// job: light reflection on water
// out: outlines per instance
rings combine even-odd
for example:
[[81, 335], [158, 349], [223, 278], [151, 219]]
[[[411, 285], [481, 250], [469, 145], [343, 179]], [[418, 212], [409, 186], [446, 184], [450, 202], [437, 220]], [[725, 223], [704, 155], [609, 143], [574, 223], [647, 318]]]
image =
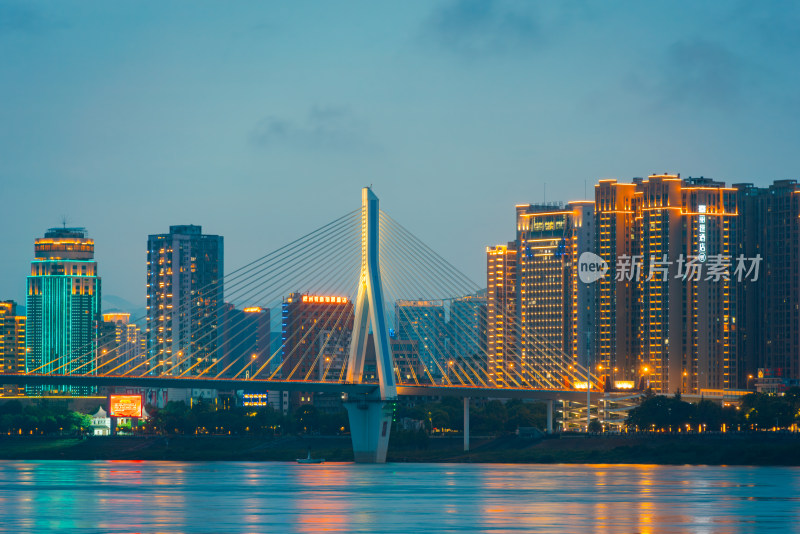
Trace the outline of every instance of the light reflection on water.
[[302, 465], [285, 463], [161, 462], [0, 461], [0, 531], [40, 532], [56, 528], [72, 532], [258, 533], [263, 532], [475, 532], [744, 532], [794, 529], [800, 519], [800, 469], [779, 467], [745, 467], [459, 464], [392, 464], [377, 466], [347, 464]]

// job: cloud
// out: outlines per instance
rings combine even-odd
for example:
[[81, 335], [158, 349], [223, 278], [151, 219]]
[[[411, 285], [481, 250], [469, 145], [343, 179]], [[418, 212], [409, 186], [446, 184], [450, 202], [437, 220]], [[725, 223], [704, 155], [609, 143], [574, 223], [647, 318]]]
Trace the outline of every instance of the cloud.
[[726, 22], [737, 28], [740, 38], [746, 38], [751, 35], [756, 38], [756, 42], [775, 52], [781, 52], [796, 53], [800, 47], [800, 33], [797, 28], [800, 24], [800, 5], [794, 0], [774, 0], [769, 2], [759, 2], [743, 1], [737, 7], [733, 9]]
[[40, 13], [29, 5], [12, 3], [0, 3], [0, 34], [4, 33], [19, 32], [31, 32], [39, 30], [43, 27], [44, 20]]
[[425, 23], [422, 34], [423, 40], [456, 54], [469, 57], [500, 54], [532, 49], [542, 44], [542, 32], [533, 12], [533, 4], [525, 2], [520, 3], [503, 0], [457, 0], [436, 9]]
[[259, 147], [288, 146], [304, 149], [342, 149], [355, 147], [364, 144], [365, 125], [346, 107], [326, 106], [313, 106], [303, 121], [294, 121], [287, 118], [271, 115], [260, 120], [250, 134], [250, 142]]
[[739, 107], [747, 100], [757, 82], [756, 69], [745, 60], [721, 44], [703, 39], [692, 39], [677, 41], [668, 46], [655, 61], [629, 78], [631, 87], [653, 101], [656, 106], [662, 108], [703, 108], [728, 110]]

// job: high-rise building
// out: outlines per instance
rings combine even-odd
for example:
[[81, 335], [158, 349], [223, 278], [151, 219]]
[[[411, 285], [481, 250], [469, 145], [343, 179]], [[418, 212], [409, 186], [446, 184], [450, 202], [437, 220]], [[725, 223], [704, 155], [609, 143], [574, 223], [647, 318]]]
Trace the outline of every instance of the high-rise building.
[[450, 302], [449, 318], [447, 326], [450, 348], [455, 366], [475, 382], [486, 375], [487, 363], [486, 321], [487, 307], [486, 291], [482, 290], [476, 294], [454, 299]]
[[[94, 242], [83, 228], [52, 228], [47, 231], [44, 237], [35, 240], [35, 256], [27, 282], [26, 372], [43, 373], [69, 373], [92, 374], [96, 368], [96, 340], [98, 323], [100, 319], [100, 297], [101, 283], [94, 258]], [[87, 394], [92, 392], [92, 387], [74, 387], [46, 388], [27, 388], [32, 392], [40, 392], [44, 390], [59, 390], [77, 394]]]
[[521, 373], [523, 382], [530, 384], [547, 382], [560, 371], [560, 365], [565, 354], [575, 363], [586, 363], [594, 333], [594, 308], [593, 287], [579, 282], [577, 264], [581, 253], [593, 251], [594, 235], [594, 203], [590, 201], [569, 202], [566, 207], [559, 205], [517, 205], [517, 316], [519, 320]]
[[[225, 376], [233, 376], [237, 374], [246, 378], [256, 373], [271, 358], [270, 347], [271, 338], [270, 327], [270, 308], [255, 306], [248, 306], [240, 310], [230, 303], [226, 303], [223, 321], [221, 327], [221, 339], [218, 354], [212, 359], [212, 363], [216, 363], [216, 373], [225, 371]], [[239, 373], [246, 364], [247, 368], [243, 373]], [[266, 366], [261, 372], [270, 372]], [[277, 358], [272, 359], [277, 362]]]
[[764, 225], [766, 233], [764, 241], [764, 307], [765, 313], [764, 336], [764, 359], [762, 367], [772, 370], [773, 374], [792, 379], [800, 379], [800, 187], [796, 180], [778, 180], [768, 187], [764, 199]]
[[[25, 369], [25, 335], [26, 317], [18, 314], [16, 301], [0, 301], [0, 373], [22, 373]], [[16, 385], [0, 385], [0, 395], [19, 395], [23, 389]]]
[[445, 319], [445, 310], [443, 301], [437, 300], [398, 300], [395, 304], [396, 335], [398, 340], [416, 340], [419, 344], [419, 353], [420, 359], [430, 374], [434, 377], [441, 377], [445, 370], [444, 366], [446, 361], [450, 359], [452, 355], [450, 348]]
[[130, 321], [130, 313], [120, 312], [112, 312], [102, 314], [103, 319], [98, 330], [97, 356], [98, 370], [103, 373], [120, 374], [136, 372], [142, 375], [146, 370], [146, 341], [138, 325]]
[[[614, 380], [634, 381], [639, 377], [638, 362], [638, 301], [635, 296], [636, 282], [625, 278], [617, 280], [614, 272], [594, 282], [595, 314], [595, 360], [593, 365], [612, 372]], [[634, 205], [635, 183], [620, 183], [613, 180], [600, 180], [595, 187], [595, 253], [613, 269], [617, 258], [622, 256], [635, 257], [638, 243], [634, 234]]]
[[222, 236], [203, 234], [199, 225], [170, 226], [169, 234], [157, 234], [148, 236], [147, 255], [147, 322], [146, 329], [148, 366], [153, 372], [175, 375], [200, 373], [213, 364], [218, 352], [218, 329], [223, 311], [224, 242]]
[[[416, 340], [402, 340], [391, 338], [390, 342], [395, 368], [401, 383], [419, 384], [422, 383], [431, 383], [431, 378], [427, 373], [420, 359], [419, 350], [419, 342]], [[374, 353], [374, 341], [371, 345]]]
[[[354, 309], [352, 301], [345, 297], [339, 296], [293, 293], [283, 299], [281, 322], [282, 327], [281, 358], [277, 376], [287, 380], [338, 381], [343, 379], [349, 352], [349, 346], [353, 328], [354, 316]], [[291, 410], [301, 405], [315, 403], [316, 394], [309, 392], [292, 392], [290, 396], [289, 403]]]
[[749, 184], [737, 184], [739, 219], [736, 253], [750, 259], [759, 256], [763, 259], [758, 278], [744, 283], [736, 283], [735, 290], [737, 304], [735, 328], [740, 363], [738, 377], [740, 387], [752, 387], [759, 373], [781, 380], [800, 379], [800, 187], [796, 180], [779, 180], [764, 189]]
[[[764, 275], [764, 265], [759, 265], [759, 276], [754, 281], [752, 278], [745, 283], [734, 282], [734, 299], [736, 303], [736, 312], [732, 314], [731, 328], [734, 332], [738, 365], [738, 374], [736, 378], [740, 388], [752, 388], [759, 369], [764, 367], [766, 324], [766, 311], [764, 305], [765, 280]], [[733, 184], [737, 191], [737, 210], [739, 214], [739, 222], [735, 241], [734, 260], [740, 257], [749, 258], [764, 258], [767, 241], [765, 213], [767, 189], [756, 187], [751, 184]]]
[[487, 340], [487, 372], [490, 384], [498, 387], [518, 385], [521, 383], [519, 371], [521, 367], [517, 342], [518, 338], [517, 305], [517, 251], [515, 242], [510, 242], [506, 245], [499, 245], [487, 248], [487, 318], [486, 322]]
[[348, 298], [339, 296], [325, 296], [293, 293], [284, 299], [282, 306], [282, 353], [280, 375], [283, 379], [296, 380], [340, 380], [347, 359], [354, 318], [353, 303]]
[[[639, 342], [642, 367], [647, 369], [649, 382], [656, 391], [667, 393], [678, 391], [696, 393], [703, 389], [734, 388], [735, 345], [731, 330], [733, 304], [731, 282], [723, 277], [713, 280], [701, 269], [721, 258], [730, 261], [736, 230], [736, 190], [722, 183], [703, 178], [680, 179], [679, 175], [652, 175], [638, 184], [635, 199], [635, 226], [642, 263], [638, 287], [639, 307]], [[674, 266], [673, 272], [662, 273], [654, 268]], [[692, 274], [692, 259], [698, 266], [697, 277]]]

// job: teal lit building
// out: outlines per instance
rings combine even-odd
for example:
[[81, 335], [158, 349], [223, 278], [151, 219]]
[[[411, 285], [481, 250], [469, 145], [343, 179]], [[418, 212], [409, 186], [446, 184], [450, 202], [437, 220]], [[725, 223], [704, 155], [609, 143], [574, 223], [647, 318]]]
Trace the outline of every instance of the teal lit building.
[[[84, 374], [96, 372], [97, 327], [100, 316], [101, 283], [94, 258], [94, 241], [88, 238], [84, 228], [54, 228], [48, 230], [43, 238], [35, 239], [35, 258], [32, 262], [30, 275], [27, 279], [27, 307], [26, 354], [25, 366], [27, 372], [65, 374], [73, 372]], [[93, 387], [27, 387], [28, 394], [59, 393], [82, 395], [93, 393]]]

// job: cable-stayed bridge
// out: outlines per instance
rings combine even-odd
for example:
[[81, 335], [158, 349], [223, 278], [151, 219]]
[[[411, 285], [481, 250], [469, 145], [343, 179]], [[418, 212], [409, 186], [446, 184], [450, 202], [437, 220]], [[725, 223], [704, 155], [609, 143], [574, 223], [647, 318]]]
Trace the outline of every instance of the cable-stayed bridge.
[[[83, 353], [56, 356], [19, 374], [0, 374], [1, 384], [23, 384], [29, 387], [76, 387], [121, 386], [147, 388], [191, 388], [265, 390], [341, 393], [348, 411], [356, 461], [384, 462], [391, 423], [391, 403], [400, 395], [511, 398], [530, 398], [548, 402], [548, 428], [552, 427], [552, 409], [554, 400], [585, 401], [589, 393], [603, 388], [575, 358], [530, 329], [517, 324], [511, 310], [490, 310], [481, 288], [378, 207], [378, 199], [369, 188], [363, 188], [361, 207], [201, 288], [197, 288], [174, 309], [169, 300], [149, 302], [147, 350], [143, 355], [131, 348], [108, 356], [95, 346]], [[267, 308], [282, 339], [275, 349], [254, 345], [253, 336], [239, 336], [220, 344], [218, 332], [237, 330], [248, 318], [218, 312], [210, 318], [208, 301], [223, 294], [226, 303]], [[170, 265], [150, 265], [169, 274]], [[486, 336], [494, 336], [491, 351]], [[165, 296], [173, 290], [163, 287]]]

